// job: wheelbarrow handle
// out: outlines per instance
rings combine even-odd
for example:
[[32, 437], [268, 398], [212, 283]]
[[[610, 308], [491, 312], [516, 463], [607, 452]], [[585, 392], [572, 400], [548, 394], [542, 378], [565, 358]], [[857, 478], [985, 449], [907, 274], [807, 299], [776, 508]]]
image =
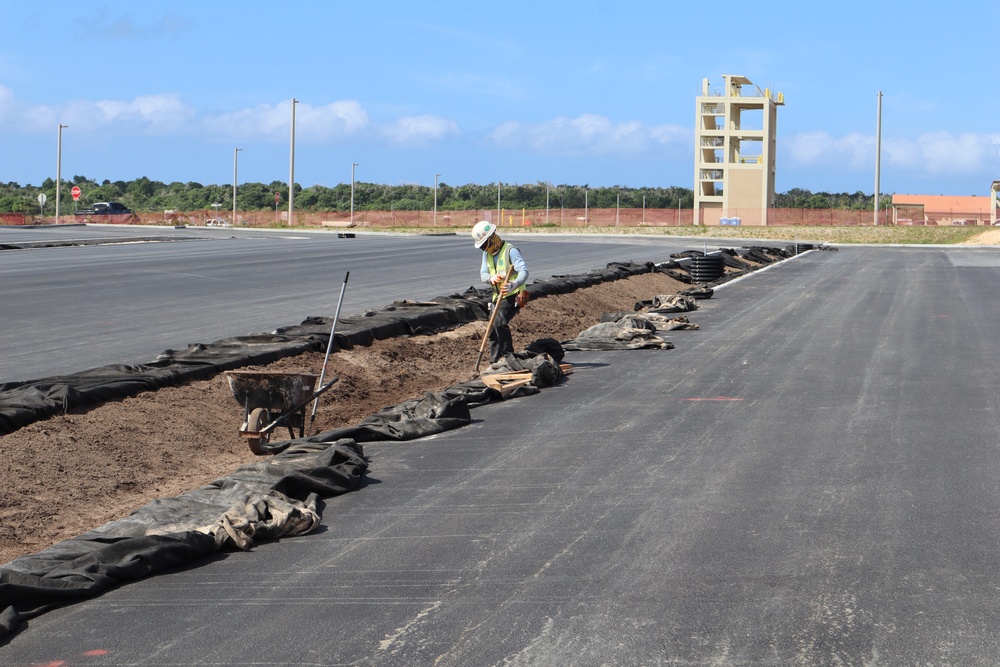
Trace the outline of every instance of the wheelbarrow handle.
[[282, 423], [285, 419], [294, 414], [310, 402], [316, 399], [331, 388], [340, 378], [334, 378], [329, 382], [321, 387], [308, 397], [299, 402], [292, 408], [277, 418], [262, 429], [259, 433], [263, 435], [270, 433], [274, 429]]

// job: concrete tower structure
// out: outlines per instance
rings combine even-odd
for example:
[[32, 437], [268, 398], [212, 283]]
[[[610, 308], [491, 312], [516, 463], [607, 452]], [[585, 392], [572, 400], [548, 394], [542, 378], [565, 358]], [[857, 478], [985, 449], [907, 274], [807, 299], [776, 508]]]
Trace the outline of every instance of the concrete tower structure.
[[725, 74], [723, 90], [711, 91], [708, 78], [703, 80], [701, 96], [697, 96], [695, 135], [694, 224], [714, 225], [737, 219], [739, 224], [766, 225], [768, 209], [774, 207], [775, 191], [775, 163], [777, 107], [784, 104], [783, 93], [774, 94], [768, 89], [762, 90], [745, 77]]

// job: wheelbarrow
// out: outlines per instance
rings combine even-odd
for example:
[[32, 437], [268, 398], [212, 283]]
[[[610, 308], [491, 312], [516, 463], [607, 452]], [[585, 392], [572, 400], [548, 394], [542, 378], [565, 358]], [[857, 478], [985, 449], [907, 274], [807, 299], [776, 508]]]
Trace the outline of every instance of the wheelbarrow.
[[318, 375], [305, 373], [244, 371], [225, 371], [234, 398], [245, 409], [245, 417], [238, 434], [245, 439], [251, 451], [259, 455], [268, 453], [266, 448], [273, 430], [283, 424], [288, 428], [290, 438], [295, 438], [295, 429], [299, 430], [299, 437], [304, 437], [306, 406], [331, 388], [340, 378], [335, 378], [317, 389]]

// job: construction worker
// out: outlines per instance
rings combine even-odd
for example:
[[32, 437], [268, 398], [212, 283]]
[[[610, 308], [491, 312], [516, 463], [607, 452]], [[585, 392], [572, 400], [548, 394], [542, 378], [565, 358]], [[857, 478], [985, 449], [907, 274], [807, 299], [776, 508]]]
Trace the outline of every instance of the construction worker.
[[487, 221], [479, 221], [473, 228], [471, 234], [476, 248], [483, 249], [483, 254], [480, 273], [482, 281], [491, 284], [494, 296], [491, 308], [499, 308], [490, 335], [490, 360], [493, 365], [502, 360], [505, 355], [514, 351], [509, 322], [516, 314], [520, 304], [527, 295], [524, 291], [528, 275], [527, 266], [519, 250], [501, 238], [495, 225]]

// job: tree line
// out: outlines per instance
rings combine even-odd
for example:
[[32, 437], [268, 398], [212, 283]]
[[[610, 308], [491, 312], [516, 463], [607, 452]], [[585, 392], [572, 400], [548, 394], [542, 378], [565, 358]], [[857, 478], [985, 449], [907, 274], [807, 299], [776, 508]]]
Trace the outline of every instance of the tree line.
[[[688, 209], [693, 208], [693, 190], [679, 187], [654, 188], [604, 187], [591, 188], [587, 185], [517, 184], [492, 183], [484, 185], [468, 184], [453, 187], [441, 181], [436, 188], [416, 184], [395, 185], [355, 182], [353, 200], [354, 210], [433, 210], [448, 211], [455, 211], [496, 208], [498, 204], [506, 209], [585, 208], [611, 209], [615, 208]], [[203, 184], [195, 182], [164, 183], [143, 177], [130, 181], [96, 181], [84, 176], [75, 176], [61, 184], [60, 210], [68, 213], [99, 201], [118, 201], [139, 212], [233, 210], [233, 185]], [[51, 177], [38, 186], [21, 186], [13, 181], [0, 186], [0, 212], [51, 213], [55, 209], [56, 183]], [[796, 188], [776, 196], [776, 208], [830, 208], [850, 210], [873, 210], [873, 196], [862, 193], [818, 193]], [[296, 182], [294, 194], [296, 210], [343, 212], [351, 210], [352, 200], [351, 185], [342, 183], [334, 187], [316, 185], [304, 188]], [[249, 182], [237, 186], [236, 207], [242, 211], [274, 210], [276, 206], [287, 206], [287, 183], [273, 180], [269, 184]], [[73, 201], [71, 191], [75, 185], [82, 192], [79, 201]], [[43, 208], [39, 203], [39, 193], [47, 197]]]

